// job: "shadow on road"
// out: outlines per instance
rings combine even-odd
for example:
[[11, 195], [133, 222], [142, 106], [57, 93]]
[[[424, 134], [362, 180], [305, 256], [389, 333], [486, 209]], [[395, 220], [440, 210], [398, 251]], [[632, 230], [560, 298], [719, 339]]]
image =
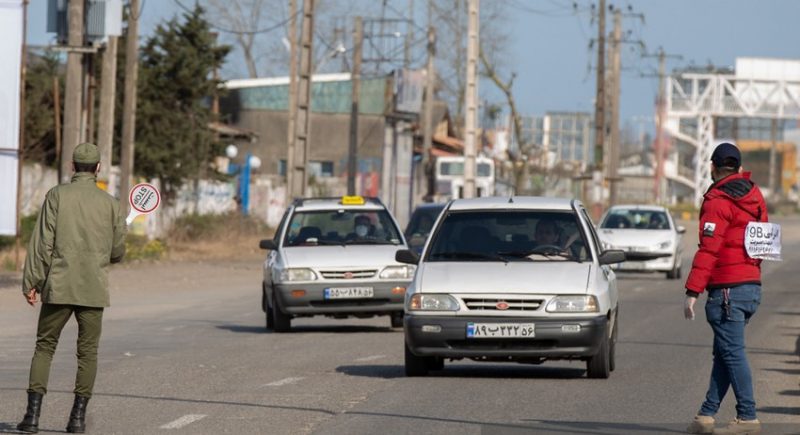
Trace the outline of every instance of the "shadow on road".
[[772, 406], [768, 407], [757, 408], [758, 413], [777, 414], [782, 414], [795, 416], [800, 414], [800, 408], [796, 407], [781, 407]]
[[779, 393], [780, 395], [793, 396], [800, 396], [800, 390], [785, 390]]
[[[303, 325], [293, 326], [289, 333], [381, 333], [392, 333], [402, 331], [386, 327], [351, 325], [332, 326], [324, 325], [311, 325], [305, 326]], [[261, 334], [273, 334], [274, 332], [262, 326], [227, 324], [214, 326], [218, 329], [226, 330], [232, 332], [238, 333]]]
[[[430, 372], [427, 378], [480, 378], [503, 379], [570, 379], [583, 378], [586, 369], [578, 368], [552, 367], [508, 365], [509, 366], [475, 364], [477, 365], [446, 365], [444, 370]], [[392, 379], [405, 377], [404, 367], [400, 365], [346, 365], [337, 367], [336, 371], [350, 376], [369, 377], [373, 378]]]
[[0, 433], [7, 434], [18, 434], [23, 433], [16, 430], [16, 423], [10, 423], [0, 422]]

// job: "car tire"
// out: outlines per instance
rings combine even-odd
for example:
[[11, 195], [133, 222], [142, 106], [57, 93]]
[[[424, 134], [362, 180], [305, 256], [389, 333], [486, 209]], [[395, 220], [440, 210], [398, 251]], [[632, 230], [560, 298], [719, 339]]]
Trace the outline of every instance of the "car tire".
[[615, 351], [618, 333], [618, 328], [619, 324], [618, 319], [618, 308], [615, 316], [615, 320], [612, 335], [610, 342], [609, 357], [609, 371], [612, 372], [615, 370]]
[[430, 369], [432, 357], [423, 357], [415, 355], [411, 352], [407, 344], [405, 346], [405, 374], [409, 377], [416, 377], [427, 376]]
[[390, 313], [390, 323], [392, 328], [403, 328], [403, 318], [404, 312], [400, 311], [401, 312], [394, 312]]
[[273, 296], [273, 304], [271, 304], [270, 309], [272, 313], [273, 324], [272, 331], [280, 333], [289, 332], [291, 328], [291, 316], [282, 312], [278, 305], [278, 300]]
[[273, 330], [274, 326], [274, 319], [271, 306], [270, 307], [268, 296], [267, 298], [266, 292], [264, 287], [262, 287], [262, 308], [266, 314], [266, 320], [265, 325], [267, 330]]
[[596, 354], [588, 359], [587, 364], [587, 377], [595, 379], [607, 379], [610, 375], [610, 344], [611, 340], [606, 331], [601, 342], [600, 348]]
[[666, 275], [667, 279], [671, 279], [672, 280], [676, 279], [680, 279], [681, 275], [681, 268], [679, 263], [676, 263], [672, 270], [666, 272]]
[[428, 361], [429, 365], [428, 364], [428, 369], [431, 371], [439, 371], [444, 369], [444, 358], [440, 357], [431, 357]]

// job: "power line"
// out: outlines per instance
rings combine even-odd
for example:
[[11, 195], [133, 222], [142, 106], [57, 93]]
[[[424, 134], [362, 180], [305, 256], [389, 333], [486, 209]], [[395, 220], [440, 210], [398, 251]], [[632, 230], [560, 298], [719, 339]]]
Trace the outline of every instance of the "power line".
[[[227, 33], [236, 34], [265, 34], [279, 29], [287, 24], [295, 17], [302, 14], [299, 12], [292, 16], [289, 17], [284, 20], [265, 28], [251, 31], [247, 30], [234, 30], [221, 26], [209, 21], [209, 25], [216, 30]], [[191, 9], [182, 4], [180, 0], [173, 0], [177, 5], [186, 12], [193, 13]]]

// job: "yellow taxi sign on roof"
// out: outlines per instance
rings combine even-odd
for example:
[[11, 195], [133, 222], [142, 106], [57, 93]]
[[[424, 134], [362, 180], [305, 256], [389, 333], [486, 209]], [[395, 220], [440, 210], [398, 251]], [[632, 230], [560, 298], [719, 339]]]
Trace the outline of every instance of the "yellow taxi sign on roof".
[[343, 196], [341, 200], [341, 204], [344, 205], [363, 205], [366, 203], [365, 199], [361, 196]]

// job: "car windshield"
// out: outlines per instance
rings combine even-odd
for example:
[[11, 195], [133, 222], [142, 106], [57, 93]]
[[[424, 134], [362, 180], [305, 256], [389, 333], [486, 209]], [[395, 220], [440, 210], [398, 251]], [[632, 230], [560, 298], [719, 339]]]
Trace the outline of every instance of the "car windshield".
[[407, 227], [405, 233], [407, 238], [415, 236], [426, 237], [432, 229], [433, 225], [444, 207], [444, 205], [436, 207], [420, 207], [415, 210]]
[[284, 239], [284, 246], [290, 247], [299, 246], [374, 244], [392, 244], [396, 245], [401, 243], [399, 232], [389, 214], [386, 210], [368, 210], [338, 209], [340, 210], [306, 211], [294, 212]]
[[620, 208], [610, 210], [602, 222], [600, 227], [604, 229], [633, 229], [656, 230], [669, 230], [670, 226], [667, 215], [664, 211], [656, 210], [645, 210]]
[[459, 261], [464, 262], [487, 261], [573, 261], [582, 262], [590, 259], [585, 237], [574, 212], [544, 211], [456, 211], [448, 213], [433, 235], [427, 261]]

